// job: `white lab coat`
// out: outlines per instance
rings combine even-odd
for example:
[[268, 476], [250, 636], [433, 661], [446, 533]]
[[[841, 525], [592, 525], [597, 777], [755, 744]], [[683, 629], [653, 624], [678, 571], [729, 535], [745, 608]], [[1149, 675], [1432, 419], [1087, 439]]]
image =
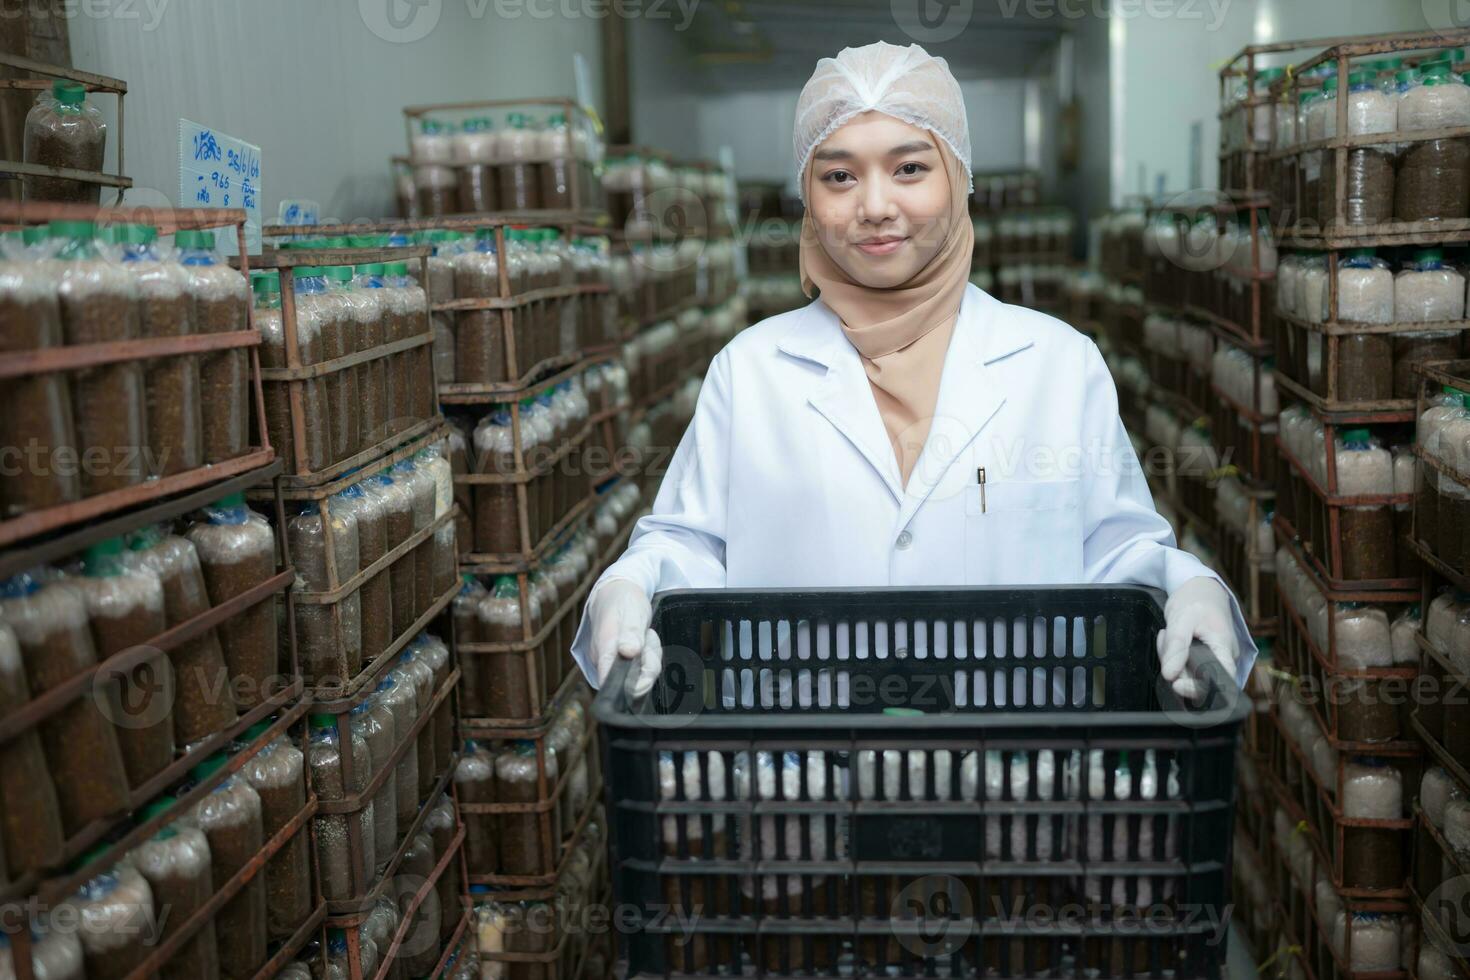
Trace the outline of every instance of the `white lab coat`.
[[[650, 594], [677, 588], [853, 587], [1108, 583], [1148, 585], [1170, 592], [1193, 576], [1217, 576], [1193, 556], [1177, 548], [1170, 525], [1157, 514], [1141, 468], [1120, 420], [1115, 385], [1094, 342], [1052, 316], [1000, 302], [971, 284], [966, 291], [943, 371], [934, 422], [906, 488], [857, 351], [846, 338], [834, 313], [822, 301], [765, 320], [740, 333], [714, 358], [700, 392], [695, 415], [664, 476], [650, 514], [640, 518], [625, 553], [598, 579], [629, 578]], [[1242, 685], [1256, 654], [1238, 604], [1232, 595]], [[589, 623], [585, 616], [573, 644], [573, 655], [595, 686]], [[983, 500], [977, 471], [985, 468]]]

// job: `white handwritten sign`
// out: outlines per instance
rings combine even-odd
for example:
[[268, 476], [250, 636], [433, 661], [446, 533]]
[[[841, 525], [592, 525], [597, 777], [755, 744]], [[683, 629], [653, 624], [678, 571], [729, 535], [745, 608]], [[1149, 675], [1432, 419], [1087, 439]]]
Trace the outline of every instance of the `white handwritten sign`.
[[[253, 254], [261, 250], [261, 219], [262, 177], [261, 152], [259, 147], [182, 117], [179, 122], [179, 150], [180, 206], [186, 208], [240, 208], [247, 212], [246, 235], [247, 247]], [[217, 235], [217, 245], [224, 254], [233, 255], [237, 252], [234, 235]]]

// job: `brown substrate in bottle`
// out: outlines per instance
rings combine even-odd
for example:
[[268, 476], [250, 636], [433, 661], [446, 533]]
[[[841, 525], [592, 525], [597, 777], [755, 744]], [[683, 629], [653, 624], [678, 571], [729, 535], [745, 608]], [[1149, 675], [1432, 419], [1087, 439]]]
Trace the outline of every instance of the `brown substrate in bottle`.
[[1470, 212], [1470, 143], [1462, 139], [1438, 139], [1406, 144], [1400, 158], [1395, 191], [1395, 217], [1400, 221], [1451, 220], [1465, 218]]
[[1370, 507], [1345, 507], [1340, 510], [1339, 523], [1343, 578], [1349, 580], [1391, 579], [1394, 575], [1395, 559], [1393, 512], [1389, 506]]
[[[1352, 334], [1338, 337], [1338, 366], [1336, 399], [1340, 401], [1370, 401], [1392, 398], [1393, 382], [1392, 349], [1391, 336], [1382, 334]], [[1324, 347], [1324, 369], [1326, 352]]]
[[[0, 810], [0, 851], [4, 856], [4, 865], [12, 876], [18, 876], [60, 863], [64, 843], [58, 802], [39, 733], [34, 728], [0, 744], [0, 799], [6, 804]], [[0, 621], [0, 717], [19, 709], [30, 700], [30, 691], [23, 670], [19, 643], [10, 629]]]

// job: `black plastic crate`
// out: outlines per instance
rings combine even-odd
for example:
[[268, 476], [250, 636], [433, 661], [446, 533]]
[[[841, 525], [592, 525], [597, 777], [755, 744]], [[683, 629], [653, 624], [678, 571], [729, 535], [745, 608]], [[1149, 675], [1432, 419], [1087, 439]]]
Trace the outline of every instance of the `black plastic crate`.
[[1200, 709], [1182, 706], [1157, 674], [1156, 636], [1163, 624], [1161, 591], [1132, 587], [1080, 586], [1059, 588], [714, 591], [673, 591], [655, 597], [653, 622], [665, 651], [664, 672], [651, 695], [632, 703], [625, 692], [630, 661], [618, 663], [593, 705], [604, 731], [612, 869], [627, 976], [1153, 976], [1217, 978], [1224, 962], [1233, 823], [1235, 742], [1251, 704], [1216, 667], [1211, 695]]

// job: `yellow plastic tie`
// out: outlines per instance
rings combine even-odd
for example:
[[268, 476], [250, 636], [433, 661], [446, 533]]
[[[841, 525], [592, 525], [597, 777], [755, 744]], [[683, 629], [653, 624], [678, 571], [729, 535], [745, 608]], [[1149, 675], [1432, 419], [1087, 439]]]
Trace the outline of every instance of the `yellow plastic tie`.
[[1310, 833], [1311, 829], [1305, 819], [1299, 821], [1293, 830], [1293, 836], [1299, 834]]
[[1283, 956], [1292, 956], [1300, 954], [1302, 948], [1295, 944], [1279, 949], [1270, 957], [1257, 967], [1258, 974], [1262, 973]]

